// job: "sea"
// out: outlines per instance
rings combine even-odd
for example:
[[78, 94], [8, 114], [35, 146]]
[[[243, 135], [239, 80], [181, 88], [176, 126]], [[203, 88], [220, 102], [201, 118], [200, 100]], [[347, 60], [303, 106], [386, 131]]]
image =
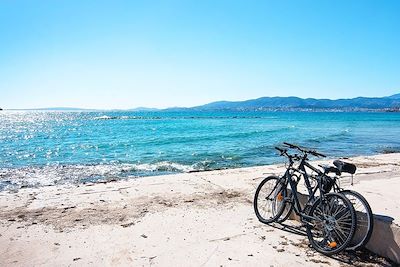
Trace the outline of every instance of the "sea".
[[285, 162], [285, 159], [279, 156], [274, 148], [285, 141], [315, 149], [333, 159], [361, 155], [400, 152], [400, 113], [380, 112], [232, 112], [196, 112], [192, 111], [176, 112], [103, 112], [75, 111], [71, 112], [53, 111], [0, 111], [0, 190], [16, 190], [27, 187], [38, 187], [59, 184], [71, 184], [88, 183], [137, 178], [148, 176], [254, 166]]

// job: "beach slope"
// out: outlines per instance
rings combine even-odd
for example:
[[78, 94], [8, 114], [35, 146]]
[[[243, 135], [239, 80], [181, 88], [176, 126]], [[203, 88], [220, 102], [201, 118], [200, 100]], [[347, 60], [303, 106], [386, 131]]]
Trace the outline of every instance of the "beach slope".
[[[151, 266], [288, 266], [293, 264], [308, 266], [339, 266], [355, 264], [373, 266], [387, 263], [385, 259], [370, 255], [358, 256], [344, 254], [336, 258], [329, 258], [317, 253], [310, 247], [303, 231], [293, 222], [286, 228], [261, 224], [254, 215], [252, 204], [253, 196], [258, 183], [269, 174], [280, 174], [283, 170], [283, 164], [257, 167], [141, 178], [124, 181], [94, 184], [66, 185], [22, 189], [17, 192], [0, 192], [0, 266], [71, 266], [78, 265]], [[349, 159], [359, 167], [355, 180], [354, 188], [362, 193], [370, 202], [374, 213], [391, 218], [391, 224], [398, 224], [400, 219], [399, 187], [391, 185], [400, 183], [400, 153]], [[343, 184], [349, 183], [349, 177], [343, 177]], [[386, 190], [387, 194], [382, 194], [381, 190]], [[373, 190], [379, 184], [379, 189]]]

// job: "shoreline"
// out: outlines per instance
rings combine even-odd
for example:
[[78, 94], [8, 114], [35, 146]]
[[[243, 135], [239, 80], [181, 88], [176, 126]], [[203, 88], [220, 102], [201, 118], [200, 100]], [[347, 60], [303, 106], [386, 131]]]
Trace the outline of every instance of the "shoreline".
[[[278, 266], [301, 263], [310, 266], [344, 266], [341, 262], [321, 255], [309, 248], [305, 237], [264, 225], [257, 221], [252, 206], [252, 200], [256, 187], [263, 177], [275, 173], [282, 173], [283, 164], [262, 166], [145, 177], [112, 182], [71, 185], [59, 185], [36, 188], [24, 188], [15, 193], [4, 191], [0, 192], [0, 265], [14, 266], [29, 265], [122, 265], [208, 265], [246, 265], [259, 266], [268, 263]], [[400, 184], [400, 153], [360, 156], [347, 160], [356, 164], [358, 168], [354, 181], [354, 189], [363, 194], [370, 203], [374, 213], [392, 217], [394, 225], [400, 222], [400, 201], [395, 197], [400, 191], [396, 185]], [[378, 186], [389, 191], [382, 195]], [[331, 159], [313, 163], [331, 162]], [[350, 178], [344, 176], [343, 183]]]
[[[1, 183], [5, 181], [0, 181], [0, 192], [10, 192], [14, 193], [24, 189], [32, 189], [53, 186], [71, 185], [80, 186], [78, 185], [116, 182], [133, 180], [152, 177], [158, 177], [174, 175], [197, 173], [204, 173], [216, 171], [224, 171], [253, 168], [261, 168], [267, 166], [281, 165], [285, 158], [279, 157], [281, 163], [273, 162], [268, 164], [260, 165], [241, 166], [237, 167], [234, 166], [209, 169], [195, 169], [193, 168], [197, 163], [190, 165], [186, 165], [174, 162], [162, 161], [153, 164], [147, 163], [121, 163], [122, 172], [126, 172], [122, 169], [129, 168], [139, 168], [137, 172], [148, 172], [148, 173], [136, 176], [130, 176], [124, 177], [118, 176], [102, 178], [96, 180], [86, 179], [65, 181], [63, 176], [61, 180], [48, 180], [48, 177], [41, 177], [42, 173], [36, 174], [40, 177], [30, 177], [31, 183], [43, 183], [39, 185], [25, 184], [20, 184], [28, 182], [22, 175], [27, 175], [32, 167], [35, 174], [39, 171], [43, 172], [47, 169], [46, 173], [52, 172], [52, 177], [57, 177], [57, 169], [61, 169], [62, 172], [65, 172], [64, 168], [69, 167], [74, 177], [78, 175], [73, 171], [79, 170], [83, 167], [92, 168], [90, 171], [101, 172], [95, 168], [101, 168], [105, 167], [112, 168], [118, 166], [111, 164], [65, 164], [38, 166], [31, 167], [31, 166], [11, 168], [3, 168], [3, 176], [11, 172], [15, 179], [6, 179], [5, 183], [9, 182], [9, 185], [3, 185], [3, 189]], [[325, 164], [329, 164], [331, 160], [338, 159], [346, 160], [355, 158], [372, 157], [383, 155], [395, 155], [400, 153], [395, 150], [387, 150], [380, 153], [356, 155], [348, 157], [328, 157], [323, 159], [319, 158], [314, 158], [313, 162], [322, 162]], [[154, 170], [157, 166], [163, 169], [169, 166], [172, 168], [178, 168], [178, 171], [168, 170]], [[143, 169], [146, 164], [148, 169]], [[44, 179], [41, 182], [40, 178]]]

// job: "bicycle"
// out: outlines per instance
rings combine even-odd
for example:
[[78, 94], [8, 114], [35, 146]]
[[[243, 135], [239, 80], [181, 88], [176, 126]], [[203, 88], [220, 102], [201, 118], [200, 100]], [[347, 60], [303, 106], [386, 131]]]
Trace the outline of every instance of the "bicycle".
[[[339, 182], [339, 177], [345, 172], [354, 175], [357, 169], [355, 165], [350, 163], [344, 162], [340, 160], [335, 160], [333, 163], [334, 166], [324, 165], [319, 165], [323, 170], [323, 172], [317, 171], [317, 173], [324, 185], [323, 188], [326, 193], [332, 190], [337, 193], [340, 193], [350, 200], [356, 212], [357, 225], [355, 233], [349, 245], [345, 250], [356, 250], [365, 246], [368, 242], [372, 234], [374, 221], [373, 220], [373, 215], [371, 207], [365, 198], [359, 193], [355, 191], [341, 188]], [[289, 204], [292, 202], [287, 202], [284, 212], [281, 215], [276, 221], [280, 223], [285, 221], [290, 215], [293, 209], [293, 205]], [[304, 153], [307, 149], [291, 144], [285, 142], [284, 145], [298, 150]], [[327, 174], [333, 173], [337, 176], [332, 177]], [[317, 186], [316, 185], [314, 189], [315, 191]], [[352, 186], [353, 182], [351, 182]]]
[[[359, 193], [355, 191], [341, 188], [339, 182], [339, 178], [342, 174], [344, 172], [354, 175], [356, 171], [356, 166], [353, 164], [341, 161], [342, 160], [336, 160], [333, 162], [334, 166], [321, 166], [324, 170], [324, 175], [328, 175], [330, 173], [334, 173], [335, 177], [330, 177], [332, 180], [332, 190], [335, 192], [341, 193], [349, 199], [355, 209], [356, 213], [357, 222], [357, 226], [355, 234], [352, 240], [346, 250], [356, 250], [361, 248], [365, 246], [368, 242], [372, 234], [373, 230], [374, 222], [372, 210], [367, 200]], [[353, 185], [353, 182], [350, 183]]]
[[[254, 199], [254, 207], [257, 218], [263, 223], [270, 223], [275, 222], [279, 219], [283, 212], [287, 203], [291, 203], [293, 211], [298, 215], [306, 227], [307, 236], [311, 244], [317, 251], [327, 255], [332, 255], [340, 252], [347, 247], [354, 235], [356, 226], [356, 217], [354, 208], [348, 199], [339, 193], [325, 193], [321, 179], [317, 178], [318, 185], [315, 189], [310, 183], [309, 177], [305, 169], [307, 167], [316, 172], [321, 172], [308, 163], [308, 154], [315, 156], [323, 157], [325, 156], [313, 150], [304, 150], [302, 158], [298, 154], [292, 155], [288, 153], [287, 149], [275, 147], [280, 153], [280, 155], [288, 158], [288, 163], [285, 173], [282, 177], [270, 176], [264, 179], [257, 188]], [[309, 196], [304, 208], [301, 207], [297, 192], [297, 184], [301, 178], [294, 173], [299, 173], [303, 176]], [[291, 193], [289, 198], [287, 186], [290, 185]], [[294, 167], [294, 162], [300, 162], [299, 167]], [[318, 190], [319, 196], [315, 196]]]

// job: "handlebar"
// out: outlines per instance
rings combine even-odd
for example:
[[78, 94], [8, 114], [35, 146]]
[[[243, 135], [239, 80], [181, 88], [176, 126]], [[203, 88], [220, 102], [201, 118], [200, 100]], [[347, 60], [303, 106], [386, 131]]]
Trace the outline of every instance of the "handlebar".
[[287, 149], [284, 149], [277, 147], [274, 148], [279, 151], [281, 155], [281, 156], [285, 156], [289, 158], [291, 160], [299, 160], [302, 158], [298, 156], [300, 155], [295, 154], [293, 155], [291, 155], [287, 153]]
[[287, 150], [282, 149], [278, 147], [275, 147], [275, 149], [282, 153], [286, 152]]
[[316, 150], [311, 150], [304, 148], [300, 147], [296, 145], [285, 142], [283, 144], [289, 147], [290, 148], [296, 149], [306, 154], [310, 154], [318, 157], [326, 157], [326, 156], [322, 154], [315, 151]]

